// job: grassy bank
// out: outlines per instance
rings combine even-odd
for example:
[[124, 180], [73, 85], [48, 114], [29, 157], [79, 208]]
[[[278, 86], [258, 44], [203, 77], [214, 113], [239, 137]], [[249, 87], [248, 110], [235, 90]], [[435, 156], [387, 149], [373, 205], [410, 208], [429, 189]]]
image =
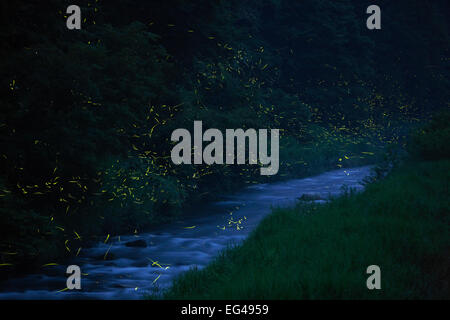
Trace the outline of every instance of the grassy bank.
[[[394, 170], [387, 178], [369, 185], [363, 193], [346, 195], [325, 205], [302, 205], [289, 209], [278, 209], [268, 216], [242, 245], [226, 251], [205, 269], [189, 271], [176, 280], [172, 288], [165, 294], [165, 298], [238, 299], [361, 299], [446, 298], [450, 297], [449, 282], [450, 261], [448, 254], [450, 246], [449, 223], [449, 202], [450, 160], [442, 160], [431, 162], [418, 162], [406, 164]], [[367, 290], [366, 285], [366, 268], [373, 264], [381, 266], [381, 290]]]

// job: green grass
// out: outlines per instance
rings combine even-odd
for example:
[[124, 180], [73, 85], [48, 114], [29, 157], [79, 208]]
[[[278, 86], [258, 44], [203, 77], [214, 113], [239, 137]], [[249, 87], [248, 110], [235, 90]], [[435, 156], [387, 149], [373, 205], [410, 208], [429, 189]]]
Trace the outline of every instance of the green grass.
[[[408, 164], [396, 169], [385, 179], [368, 185], [363, 193], [346, 195], [325, 205], [301, 205], [288, 209], [277, 209], [263, 221], [243, 244], [225, 251], [205, 269], [188, 271], [179, 277], [164, 295], [165, 299], [418, 299], [449, 298], [450, 243], [449, 230], [449, 202], [450, 160], [432, 162], [420, 162]], [[366, 268], [373, 263], [381, 268], [381, 290], [368, 290], [366, 286]]]

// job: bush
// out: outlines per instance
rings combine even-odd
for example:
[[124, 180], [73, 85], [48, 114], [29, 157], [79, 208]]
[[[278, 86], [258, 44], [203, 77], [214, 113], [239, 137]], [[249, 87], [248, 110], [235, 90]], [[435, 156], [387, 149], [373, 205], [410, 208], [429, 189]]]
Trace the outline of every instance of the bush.
[[416, 157], [427, 160], [431, 160], [446, 159], [450, 158], [450, 110], [445, 110], [434, 115], [431, 121], [423, 128], [419, 130], [413, 135], [411, 143], [409, 147], [411, 154]]

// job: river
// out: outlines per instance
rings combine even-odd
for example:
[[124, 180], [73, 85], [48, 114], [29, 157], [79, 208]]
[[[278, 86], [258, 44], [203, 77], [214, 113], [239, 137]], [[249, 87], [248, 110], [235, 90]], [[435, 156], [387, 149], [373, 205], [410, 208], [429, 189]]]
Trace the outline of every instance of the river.
[[[170, 285], [175, 276], [195, 266], [201, 268], [205, 266], [222, 250], [228, 246], [242, 242], [265, 216], [271, 212], [271, 208], [292, 205], [304, 194], [310, 194], [315, 201], [322, 202], [330, 197], [339, 195], [344, 185], [358, 190], [362, 190], [361, 180], [370, 174], [370, 166], [356, 168], [335, 170], [312, 177], [267, 184], [260, 184], [247, 187], [231, 195], [225, 196], [219, 201], [201, 207], [195, 215], [173, 224], [159, 227], [147, 233], [117, 237], [82, 250], [79, 256], [63, 265], [42, 267], [41, 272], [3, 281], [0, 285], [0, 299], [140, 299], [146, 294], [157, 293]], [[66, 288], [66, 268], [70, 263], [80, 266], [82, 274], [81, 281], [81, 290], [61, 290]], [[130, 246], [130, 242], [138, 241], [136, 244], [142, 246]]]

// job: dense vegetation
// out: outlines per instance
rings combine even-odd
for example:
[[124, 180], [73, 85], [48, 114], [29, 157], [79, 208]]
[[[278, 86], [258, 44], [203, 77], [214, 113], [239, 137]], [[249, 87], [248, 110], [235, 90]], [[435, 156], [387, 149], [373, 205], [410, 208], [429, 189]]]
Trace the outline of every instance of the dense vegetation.
[[60, 0], [0, 2], [0, 74], [0, 272], [8, 272], [20, 267], [52, 262], [66, 255], [78, 254], [87, 241], [128, 232], [139, 232], [148, 227], [177, 217], [183, 208], [245, 183], [261, 182], [258, 168], [246, 166], [174, 166], [170, 160], [170, 134], [176, 128], [191, 128], [194, 120], [202, 120], [205, 127], [226, 128], [281, 128], [280, 172], [273, 179], [311, 174], [325, 169], [374, 162], [382, 145], [402, 143], [408, 129], [436, 110], [448, 106], [448, 23], [444, 15], [450, 9], [447, 1], [378, 1], [383, 10], [383, 31], [368, 31], [365, 26], [366, 1], [309, 0], [305, 1], [267, 0], [238, 1], [182, 0], [153, 1], [84, 0], [76, 2], [82, 7], [83, 22], [81, 31], [67, 31], [65, 10], [73, 1]]
[[[450, 246], [450, 196], [449, 187], [450, 175], [449, 140], [450, 112], [436, 119], [413, 139], [411, 147], [414, 151], [384, 179], [369, 184], [363, 193], [355, 194], [349, 193], [324, 205], [316, 205], [300, 203], [294, 208], [276, 210], [261, 223], [244, 244], [226, 251], [205, 269], [189, 271], [176, 280], [174, 286], [166, 293], [166, 298], [205, 299], [448, 299], [450, 292], [450, 258], [448, 254]], [[366, 267], [374, 264], [381, 267], [381, 290], [368, 290], [366, 286]], [[437, 144], [417, 145], [417, 140], [432, 142], [442, 131], [446, 132]], [[421, 156], [423, 151], [435, 153], [432, 161], [427, 161]], [[447, 141], [446, 145], [438, 144]]]

